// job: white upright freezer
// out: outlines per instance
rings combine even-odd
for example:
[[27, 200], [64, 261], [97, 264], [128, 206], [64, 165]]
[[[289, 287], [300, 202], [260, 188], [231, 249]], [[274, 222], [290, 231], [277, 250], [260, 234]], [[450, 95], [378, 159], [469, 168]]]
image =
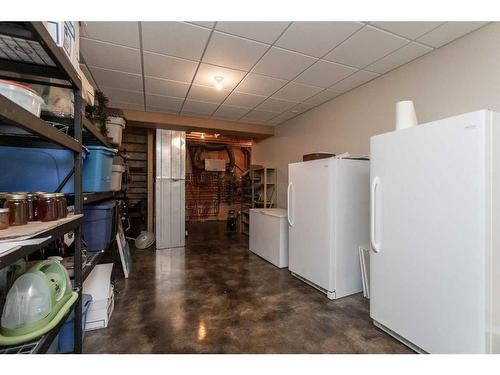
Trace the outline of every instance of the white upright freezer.
[[375, 324], [417, 351], [433, 353], [500, 353], [500, 114], [483, 110], [371, 137], [371, 199], [370, 314]]
[[367, 247], [369, 243], [369, 160], [360, 158], [349, 158], [334, 157], [323, 159], [289, 164], [288, 205], [289, 240], [289, 268], [292, 274], [325, 293], [331, 300], [362, 291], [362, 284], [358, 250], [359, 246]]
[[249, 250], [271, 263], [280, 268], [284, 268], [288, 266], [288, 234], [287, 213], [286, 209], [276, 208], [270, 209], [249, 209], [250, 220], [249, 233]]

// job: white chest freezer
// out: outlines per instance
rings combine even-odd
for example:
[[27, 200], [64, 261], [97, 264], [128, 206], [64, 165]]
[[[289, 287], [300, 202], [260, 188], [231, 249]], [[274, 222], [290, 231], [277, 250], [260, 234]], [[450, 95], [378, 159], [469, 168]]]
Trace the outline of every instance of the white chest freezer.
[[286, 209], [275, 208], [273, 209], [249, 209], [250, 217], [249, 250], [280, 268], [288, 267], [288, 234], [287, 213]]

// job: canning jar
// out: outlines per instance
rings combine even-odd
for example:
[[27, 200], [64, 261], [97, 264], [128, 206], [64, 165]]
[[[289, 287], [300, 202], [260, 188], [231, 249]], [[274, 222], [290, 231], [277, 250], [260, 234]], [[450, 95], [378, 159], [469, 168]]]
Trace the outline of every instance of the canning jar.
[[9, 209], [9, 225], [13, 226], [26, 225], [28, 221], [28, 206], [27, 195], [23, 193], [14, 193], [6, 195], [6, 202], [4, 203], [4, 207]]
[[54, 193], [43, 193], [38, 196], [38, 200], [37, 209], [38, 220], [43, 221], [41, 222], [53, 221], [58, 219], [58, 208], [56, 194]]
[[28, 221], [36, 221], [35, 206], [35, 201], [37, 198], [37, 196], [36, 195], [32, 193], [29, 193], [25, 196], [27, 196], [28, 208]]
[[0, 208], [0, 230], [7, 229], [9, 226], [9, 209], [7, 208]]
[[47, 193], [45, 192], [35, 192], [33, 193], [34, 197], [34, 212], [35, 220], [39, 221], [40, 220], [38, 214], [38, 203], [40, 195], [45, 194]]
[[66, 217], [67, 215], [67, 201], [64, 193], [56, 193], [57, 204], [58, 210], [58, 218], [61, 219]]

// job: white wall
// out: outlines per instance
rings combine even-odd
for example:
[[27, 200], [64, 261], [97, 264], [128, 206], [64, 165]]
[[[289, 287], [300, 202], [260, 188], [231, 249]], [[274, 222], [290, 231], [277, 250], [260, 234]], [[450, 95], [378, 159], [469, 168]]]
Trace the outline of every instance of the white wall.
[[500, 111], [500, 23], [493, 23], [405, 65], [315, 108], [276, 127], [275, 136], [256, 143], [252, 151], [252, 163], [278, 168], [278, 206], [286, 208], [287, 163], [301, 161], [303, 154], [320, 151], [327, 151], [337, 153], [347, 152], [369, 154], [369, 136], [394, 130], [394, 108], [397, 101], [409, 99], [414, 101], [419, 123], [426, 122], [484, 108]]

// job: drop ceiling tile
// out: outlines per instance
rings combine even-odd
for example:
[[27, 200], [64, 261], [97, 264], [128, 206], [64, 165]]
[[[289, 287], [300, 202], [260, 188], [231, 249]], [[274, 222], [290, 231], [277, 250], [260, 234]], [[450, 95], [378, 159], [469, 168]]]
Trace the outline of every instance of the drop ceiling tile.
[[218, 118], [222, 119], [235, 121], [239, 119], [247, 113], [249, 112], [249, 109], [240, 107], [223, 104], [223, 105], [219, 107], [215, 113], [213, 115], [214, 118]]
[[135, 110], [144, 111], [144, 106], [143, 104], [139, 104], [120, 102], [114, 101], [108, 103], [108, 107], [111, 108], [126, 109]]
[[236, 91], [245, 93], [268, 96], [272, 94], [285, 85], [287, 82], [286, 80], [278, 79], [253, 73], [249, 73], [241, 82], [236, 88]]
[[190, 83], [176, 81], [151, 77], [145, 76], [145, 85], [146, 93], [150, 94], [166, 96], [177, 97], [184, 98], [190, 86]]
[[182, 113], [194, 114], [199, 115], [210, 115], [217, 109], [218, 105], [219, 104], [212, 103], [208, 103], [199, 101], [191, 100], [186, 100], [186, 101], [182, 110]]
[[379, 76], [378, 74], [361, 70], [360, 70], [342, 81], [336, 84], [329, 88], [330, 91], [341, 93], [345, 92], [363, 84]]
[[337, 62], [355, 67], [363, 68], [408, 43], [408, 40], [370, 26], [366, 26], [336, 48], [325, 57], [326, 60]]
[[224, 79], [222, 82], [224, 89], [230, 90], [234, 89], [245, 75], [245, 72], [240, 71], [221, 67], [208, 64], [201, 63], [195, 78], [194, 83], [201, 85], [208, 86], [214, 86], [215, 84], [214, 77], [219, 76], [223, 77]]
[[125, 73], [117, 71], [99, 68], [90, 66], [90, 68], [93, 76], [97, 82], [100, 88], [102, 86], [135, 91], [143, 91], [142, 76], [138, 74]]
[[282, 49], [277, 47], [272, 47], [255, 66], [251, 72], [267, 75], [276, 78], [286, 79], [288, 80], [292, 79], [304, 70], [313, 64], [317, 59], [312, 57]]
[[248, 21], [229, 21], [227, 22], [218, 22], [216, 26], [216, 30], [225, 32], [242, 37], [265, 43], [273, 44], [290, 22], [274, 22], [258, 21], [254, 22]]
[[138, 104], [143, 105], [144, 103], [144, 96], [143, 92], [130, 91], [113, 88], [105, 87], [101, 87], [101, 89], [108, 98], [110, 102], [122, 102], [134, 104]]
[[488, 22], [447, 22], [433, 30], [419, 38], [418, 41], [436, 48], [440, 47], [483, 26]]
[[419, 37], [444, 23], [442, 22], [371, 22], [371, 26], [372, 25], [390, 32], [392, 32], [400, 36], [413, 40]]
[[215, 22], [213, 21], [188, 21], [188, 23], [197, 25], [208, 28], [213, 28], [213, 27], [215, 24]]
[[309, 110], [315, 107], [315, 105], [313, 105], [305, 103], [300, 103], [298, 104], [292, 108], [291, 108], [290, 112], [296, 114], [300, 114]]
[[253, 110], [243, 117], [240, 121], [244, 122], [257, 123], [263, 123], [273, 118], [274, 117], [276, 117], [277, 113], [264, 111]]
[[181, 108], [182, 104], [184, 100], [183, 98], [155, 95], [151, 94], [146, 94], [146, 107], [147, 109], [151, 108], [160, 109], [163, 111], [172, 112], [179, 112]]
[[343, 65], [323, 60], [320, 60], [299, 75], [294, 81], [300, 83], [319, 87], [326, 88], [339, 81], [354, 73], [357, 69]]
[[255, 110], [272, 112], [281, 113], [297, 105], [297, 102], [293, 102], [276, 99], [272, 98], [269, 98], [254, 109], [257, 109]]
[[191, 100], [195, 100], [210, 103], [220, 104], [229, 94], [231, 92], [228, 90], [217, 90], [212, 86], [207, 86], [197, 85], [193, 84], [190, 90], [187, 98]]
[[203, 27], [181, 22], [142, 22], [142, 28], [143, 50], [188, 59], [199, 61], [205, 47], [210, 34], [210, 30]]
[[280, 38], [275, 45], [288, 49], [317, 57], [321, 57], [342, 42], [356, 31], [363, 27], [363, 23], [353, 22], [321, 22], [314, 21], [310, 22], [293, 22], [292, 24]]
[[168, 79], [183, 82], [191, 82], [195, 73], [198, 63], [188, 60], [154, 53], [148, 52], [143, 52], [144, 60], [144, 74], [151, 77]]
[[319, 105], [328, 101], [338, 96], [340, 94], [339, 93], [335, 91], [325, 90], [305, 100], [304, 103], [314, 105]]
[[272, 96], [272, 98], [285, 100], [295, 102], [300, 102], [307, 98], [311, 97], [321, 91], [323, 90], [318, 87], [309, 86], [297, 83], [292, 82], [289, 83]]
[[214, 32], [208, 46], [203, 58], [203, 62], [217, 65], [229, 68], [247, 71], [253, 66], [266, 51], [269, 46], [265, 44], [252, 41], [242, 38], [218, 32]]
[[140, 53], [138, 49], [120, 46], [109, 43], [84, 38], [80, 38], [80, 45], [81, 51], [85, 58], [86, 63], [90, 65], [102, 68], [115, 70], [130, 73], [141, 74], [141, 64]]
[[412, 42], [381, 59], [365, 68], [367, 70], [375, 72], [382, 74], [407, 63], [433, 50], [432, 48], [423, 45], [415, 42]]
[[224, 103], [230, 105], [249, 109], [254, 107], [265, 100], [266, 96], [255, 95], [251, 94], [242, 93], [234, 91], [229, 96]]
[[298, 115], [297, 113], [293, 113], [289, 111], [287, 111], [271, 119], [266, 122], [267, 124], [275, 126], [280, 124], [297, 116]]
[[82, 23], [81, 32], [81, 36], [130, 47], [136, 48], [140, 48], [139, 37], [139, 26], [138, 22], [100, 22], [86, 22]]

